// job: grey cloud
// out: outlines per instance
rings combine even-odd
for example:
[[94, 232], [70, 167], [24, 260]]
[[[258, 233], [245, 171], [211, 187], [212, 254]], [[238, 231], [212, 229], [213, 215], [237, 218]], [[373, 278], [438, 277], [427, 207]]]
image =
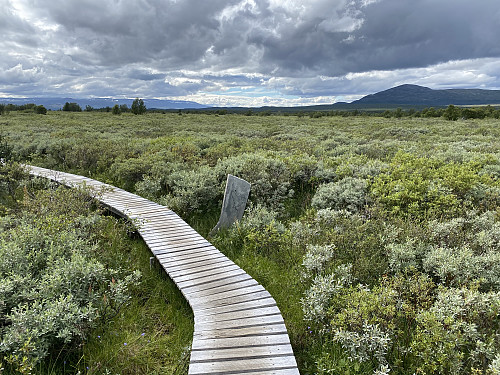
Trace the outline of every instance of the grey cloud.
[[35, 4], [44, 8], [46, 17], [62, 26], [63, 30], [59, 33], [63, 42], [75, 45], [84, 52], [75, 54], [75, 59], [87, 54], [92, 55], [96, 64], [114, 66], [126, 63], [147, 62], [153, 59], [158, 60], [156, 64], [169, 68], [185, 63], [192, 64], [199, 60], [216, 39], [218, 26], [216, 15], [231, 2], [219, 0], [207, 1], [186, 0], [182, 1], [161, 1], [145, 0], [136, 2], [91, 0], [84, 2], [70, 2], [63, 0], [52, 1], [48, 4], [41, 0], [35, 0]]
[[[4, 45], [0, 61], [0, 93], [24, 93], [29, 91], [89, 95], [121, 95], [158, 97], [190, 95], [239, 87], [271, 89], [283, 94], [307, 97], [368, 93], [406, 82], [425, 84], [429, 86], [468, 84], [499, 86], [500, 66], [484, 62], [486, 58], [500, 58], [500, 12], [497, 0], [483, 0], [479, 3], [468, 0], [303, 0], [140, 0], [136, 1], [112, 0], [69, 1], [65, 0], [17, 0], [29, 14], [23, 19], [8, 0], [0, 0], [0, 24]], [[460, 69], [446, 63], [452, 60], [467, 61]], [[488, 69], [482, 75], [476, 72], [466, 73], [475, 69]], [[435, 71], [422, 71], [427, 67], [435, 67]], [[383, 71], [370, 75], [365, 72]]]
[[22, 46], [35, 47], [38, 45], [38, 39], [36, 35], [36, 30], [27, 22], [16, 15], [15, 11], [10, 2], [2, 1], [0, 4], [0, 32], [2, 35], [2, 42], [7, 44], [3, 49], [5, 53], [5, 47], [15, 48], [20, 45]]

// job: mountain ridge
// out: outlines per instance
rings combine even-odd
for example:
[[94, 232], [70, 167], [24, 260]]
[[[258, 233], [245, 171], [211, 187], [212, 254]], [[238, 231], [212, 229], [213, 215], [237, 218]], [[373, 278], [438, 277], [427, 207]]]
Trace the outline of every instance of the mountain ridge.
[[366, 96], [349, 104], [352, 105], [360, 104], [364, 105], [369, 104], [381, 104], [427, 106], [446, 106], [451, 104], [456, 105], [477, 105], [500, 104], [500, 90], [470, 89], [443, 89], [437, 90], [422, 86], [409, 84], [404, 84]]

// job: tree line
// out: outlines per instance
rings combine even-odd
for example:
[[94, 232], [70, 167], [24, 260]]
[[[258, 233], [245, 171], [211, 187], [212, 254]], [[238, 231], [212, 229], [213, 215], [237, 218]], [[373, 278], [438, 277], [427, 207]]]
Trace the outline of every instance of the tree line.
[[[66, 112], [83, 112], [81, 111], [89, 112], [93, 111], [104, 112], [111, 112], [116, 115], [123, 113], [132, 113], [137, 115], [146, 113], [147, 109], [143, 99], [136, 98], [133, 102], [130, 108], [126, 104], [116, 105], [112, 107], [94, 108], [88, 104], [83, 111], [79, 104], [75, 102], [66, 102], [60, 110]], [[34, 103], [30, 103], [18, 105], [10, 103], [6, 104], [0, 103], [0, 115], [3, 115], [7, 113], [16, 111], [33, 112], [40, 114], [46, 114], [48, 110], [42, 105], [37, 105]]]
[[[372, 116], [376, 117], [395, 118], [412, 117], [435, 118], [442, 117], [453, 122], [460, 119], [469, 119], [500, 118], [500, 108], [489, 105], [478, 107], [462, 107], [450, 105], [446, 108], [436, 108], [432, 107], [424, 108], [420, 110], [413, 108], [406, 110], [400, 108], [377, 111], [357, 110], [304, 111], [299, 108], [295, 111], [282, 112], [282, 111], [251, 109], [242, 110], [228, 109], [208, 109], [200, 110], [192, 109], [182, 110], [178, 109], [174, 110], [167, 110], [147, 109], [143, 99], [136, 98], [130, 107], [125, 104], [95, 108], [87, 104], [84, 110], [78, 103], [72, 102], [66, 102], [61, 110], [68, 112], [110, 112], [115, 115], [119, 115], [122, 113], [144, 114], [148, 111], [166, 113], [177, 112], [180, 114], [200, 114], [217, 115], [240, 114], [247, 116], [268, 116], [275, 115], [304, 117], [307, 116], [311, 118], [332, 117]], [[34, 112], [40, 114], [47, 114], [47, 109], [42, 105], [38, 105], [31, 103], [19, 105], [11, 104], [0, 104], [0, 115], [14, 111], [21, 111]]]

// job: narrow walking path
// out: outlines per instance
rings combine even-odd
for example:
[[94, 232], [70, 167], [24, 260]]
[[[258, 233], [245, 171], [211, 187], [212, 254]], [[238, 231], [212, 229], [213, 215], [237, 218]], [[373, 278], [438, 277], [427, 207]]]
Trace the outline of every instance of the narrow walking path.
[[193, 309], [195, 325], [189, 369], [189, 374], [204, 374], [295, 375], [299, 374], [284, 322], [275, 301], [265, 289], [199, 234], [170, 209], [126, 191], [86, 177], [32, 166], [25, 166], [32, 175], [47, 178], [70, 187], [75, 187], [82, 184], [97, 189], [96, 198], [105, 206], [116, 214], [132, 220], [144, 240], [156, 258], [179, 288]]

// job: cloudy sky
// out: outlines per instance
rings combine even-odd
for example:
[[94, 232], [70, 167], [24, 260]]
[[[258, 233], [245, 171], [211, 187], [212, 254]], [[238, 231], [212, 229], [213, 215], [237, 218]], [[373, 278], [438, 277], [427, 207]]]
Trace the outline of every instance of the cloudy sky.
[[253, 106], [319, 104], [351, 100], [404, 83], [418, 84], [433, 88], [479, 88], [500, 89], [500, 0], [101, 0], [0, 0], [0, 97], [133, 97], [191, 100], [204, 104]]

